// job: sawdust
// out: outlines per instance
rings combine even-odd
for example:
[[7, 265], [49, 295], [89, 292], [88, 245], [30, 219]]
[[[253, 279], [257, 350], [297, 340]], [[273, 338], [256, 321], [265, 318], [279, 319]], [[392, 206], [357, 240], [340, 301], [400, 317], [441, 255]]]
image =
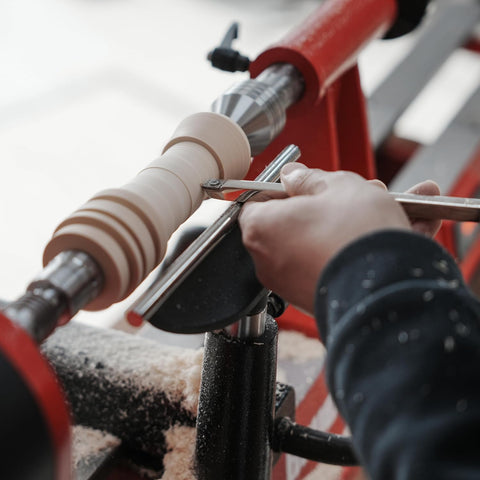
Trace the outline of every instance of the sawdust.
[[296, 363], [301, 363], [309, 360], [322, 359], [326, 354], [325, 348], [319, 340], [314, 338], [308, 337], [301, 333], [296, 331], [280, 331], [278, 338], [278, 358], [282, 360], [290, 360]]
[[287, 384], [288, 382], [288, 377], [287, 372], [283, 369], [279, 367], [277, 367], [277, 372], [276, 381], [282, 383]]
[[73, 441], [72, 444], [72, 463], [74, 468], [76, 468], [81, 460], [88, 465], [89, 460], [97, 456], [107, 449], [115, 448], [121, 444], [120, 439], [106, 432], [88, 427], [78, 425], [73, 427], [72, 432]]
[[324, 464], [319, 464], [313, 471], [304, 478], [304, 480], [340, 480], [342, 477], [342, 469], [337, 466], [328, 465]]
[[131, 385], [131, 392], [150, 390], [156, 392], [164, 392], [169, 402], [173, 404], [178, 403], [185, 410], [195, 416], [197, 411], [203, 356], [203, 349], [192, 350], [162, 345], [157, 342], [116, 331], [94, 328], [73, 323], [59, 330], [45, 343], [44, 350], [55, 365], [55, 356], [67, 351], [69, 358], [77, 358], [89, 363], [82, 364], [77, 371], [78, 376], [87, 370], [91, 376], [97, 372], [100, 380], [107, 371], [112, 383]]
[[[313, 471], [304, 478], [304, 480], [340, 480], [346, 477], [342, 474], [342, 470], [339, 467], [328, 465], [323, 464], [319, 464]], [[348, 478], [351, 478], [353, 480], [368, 480], [368, 478], [363, 471], [359, 469], [358, 472], [350, 474], [350, 471]]]
[[195, 439], [196, 429], [191, 427], [182, 426], [178, 425], [174, 425], [165, 433], [165, 437], [167, 446], [167, 452], [163, 460], [165, 471], [160, 480], [195, 480], [195, 476], [193, 470], [193, 462], [195, 446]]

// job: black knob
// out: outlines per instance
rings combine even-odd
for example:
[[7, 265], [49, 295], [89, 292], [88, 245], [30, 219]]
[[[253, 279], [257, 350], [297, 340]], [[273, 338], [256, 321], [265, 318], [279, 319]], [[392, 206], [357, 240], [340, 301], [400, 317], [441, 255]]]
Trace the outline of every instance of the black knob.
[[272, 291], [268, 297], [267, 304], [267, 310], [268, 314], [272, 316], [273, 318], [277, 318], [282, 315], [285, 311], [288, 305], [281, 297], [273, 292]]
[[212, 66], [221, 70], [232, 72], [241, 71], [247, 71], [251, 62], [248, 57], [244, 56], [232, 48], [232, 44], [234, 39], [238, 38], [238, 31], [239, 25], [236, 21], [228, 29], [220, 45], [220, 46], [209, 52], [207, 58], [211, 62]]
[[399, 37], [411, 32], [413, 30], [419, 25], [423, 18], [430, 0], [397, 0], [398, 8], [397, 17], [393, 25], [383, 38], [390, 39]]

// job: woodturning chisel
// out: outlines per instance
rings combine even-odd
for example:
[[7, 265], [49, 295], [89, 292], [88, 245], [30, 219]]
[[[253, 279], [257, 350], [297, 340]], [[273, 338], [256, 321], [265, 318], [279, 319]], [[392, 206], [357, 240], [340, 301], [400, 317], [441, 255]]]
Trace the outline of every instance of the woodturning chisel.
[[[389, 192], [390, 195], [402, 206], [409, 217], [428, 220], [433, 219], [443, 219], [448, 220], [480, 222], [480, 199], [472, 198], [466, 198], [447, 196], [434, 196]], [[241, 180], [234, 180], [210, 179], [201, 186], [209, 195], [228, 190], [276, 191], [281, 192], [285, 192], [283, 184], [276, 182], [264, 182]]]

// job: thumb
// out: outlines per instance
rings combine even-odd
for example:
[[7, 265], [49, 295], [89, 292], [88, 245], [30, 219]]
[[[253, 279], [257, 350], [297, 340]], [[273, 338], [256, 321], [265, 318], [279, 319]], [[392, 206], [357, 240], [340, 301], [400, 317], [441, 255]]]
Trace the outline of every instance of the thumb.
[[291, 163], [284, 166], [281, 172], [281, 179], [286, 191], [289, 196], [304, 195], [311, 195], [319, 193], [326, 188], [325, 176], [327, 173], [322, 170], [316, 169], [310, 169], [300, 163]]

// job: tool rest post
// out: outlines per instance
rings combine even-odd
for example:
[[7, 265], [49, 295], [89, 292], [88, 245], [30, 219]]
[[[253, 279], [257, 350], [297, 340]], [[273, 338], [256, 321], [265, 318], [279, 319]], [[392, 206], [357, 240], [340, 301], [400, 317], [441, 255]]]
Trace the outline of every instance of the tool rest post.
[[264, 295], [255, 307], [251, 310], [249, 314], [234, 324], [227, 326], [224, 330], [229, 336], [244, 339], [249, 339], [260, 337], [265, 331], [267, 315], [267, 308], [268, 296]]
[[228, 335], [224, 330], [206, 334], [205, 350], [197, 422], [196, 467], [199, 480], [212, 480], [222, 478], [233, 480], [244, 479], [270, 480], [272, 461], [271, 441], [273, 429], [277, 341], [278, 327], [273, 318], [265, 314], [265, 329], [260, 335], [241, 338]]

